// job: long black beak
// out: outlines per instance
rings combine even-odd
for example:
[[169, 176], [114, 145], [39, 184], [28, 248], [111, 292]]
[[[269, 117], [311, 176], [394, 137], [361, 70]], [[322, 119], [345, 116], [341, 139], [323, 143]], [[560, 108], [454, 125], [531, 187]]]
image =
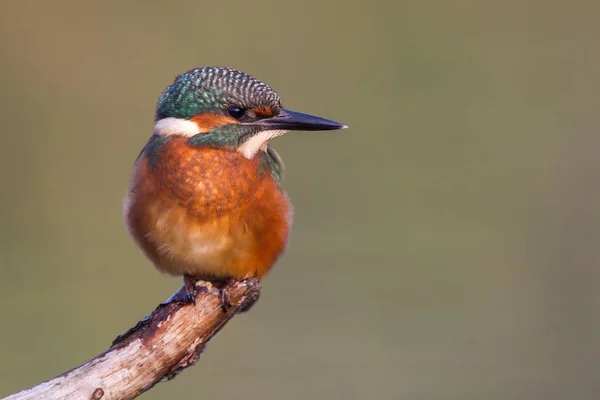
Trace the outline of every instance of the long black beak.
[[345, 129], [347, 126], [334, 121], [318, 117], [289, 110], [282, 108], [279, 115], [269, 118], [260, 120], [251, 124], [260, 126], [270, 130], [296, 130], [311, 131], [332, 130]]

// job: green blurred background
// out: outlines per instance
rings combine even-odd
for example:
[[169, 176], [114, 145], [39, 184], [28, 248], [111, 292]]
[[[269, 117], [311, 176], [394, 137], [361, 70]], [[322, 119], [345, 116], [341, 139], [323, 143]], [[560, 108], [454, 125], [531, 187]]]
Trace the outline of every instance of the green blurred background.
[[116, 335], [137, 321], [180, 286], [180, 280], [158, 274], [135, 246], [123, 225], [121, 207], [133, 161], [152, 131], [155, 100], [176, 74], [200, 65], [227, 65], [249, 72], [278, 90], [287, 107], [341, 121], [351, 127], [344, 131], [288, 134], [274, 143], [287, 165], [286, 186], [297, 210], [290, 248], [264, 283], [261, 300], [250, 313], [235, 318], [208, 347], [199, 364], [170, 383], [161, 383], [141, 398], [298, 399], [596, 399], [600, 394], [600, 340], [599, 204], [600, 94], [599, 7], [592, 2], [526, 1], [431, 1], [415, 2], [278, 2], [124, 1], [120, 2], [4, 1], [0, 18], [0, 185], [0, 397], [52, 377], [102, 352]]

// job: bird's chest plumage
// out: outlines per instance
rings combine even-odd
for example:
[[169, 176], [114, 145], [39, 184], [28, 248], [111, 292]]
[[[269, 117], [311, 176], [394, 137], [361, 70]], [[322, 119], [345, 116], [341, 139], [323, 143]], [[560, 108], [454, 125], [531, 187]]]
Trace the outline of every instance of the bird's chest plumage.
[[185, 273], [201, 277], [214, 278], [242, 278], [255, 275], [260, 277], [267, 272], [285, 248], [291, 224], [291, 208], [286, 195], [273, 177], [267, 154], [260, 154], [250, 160], [236, 151], [210, 148], [198, 148], [189, 146], [183, 138], [174, 138], [149, 151], [145, 151], [137, 161], [125, 209], [128, 225], [131, 233], [140, 246], [159, 269], [165, 272], [177, 275]]

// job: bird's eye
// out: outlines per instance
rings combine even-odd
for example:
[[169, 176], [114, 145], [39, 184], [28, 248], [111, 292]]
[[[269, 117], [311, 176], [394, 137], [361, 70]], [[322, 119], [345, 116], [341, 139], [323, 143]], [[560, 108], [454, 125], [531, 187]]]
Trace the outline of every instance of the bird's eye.
[[246, 114], [246, 109], [236, 106], [229, 106], [227, 110], [227, 113], [232, 117], [236, 119], [240, 119], [244, 117]]

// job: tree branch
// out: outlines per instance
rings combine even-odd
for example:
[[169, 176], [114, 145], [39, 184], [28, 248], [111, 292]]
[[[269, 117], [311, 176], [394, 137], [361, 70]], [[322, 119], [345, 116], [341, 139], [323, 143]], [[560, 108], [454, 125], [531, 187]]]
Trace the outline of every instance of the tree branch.
[[207, 342], [237, 313], [248, 309], [258, 298], [260, 291], [260, 282], [255, 278], [229, 283], [222, 288], [227, 291], [227, 300], [230, 304], [226, 311], [222, 308], [218, 287], [208, 282], [198, 282], [196, 287], [195, 304], [184, 304], [180, 301], [187, 296], [183, 287], [164, 303], [158, 306], [152, 313], [116, 339], [108, 350], [82, 365], [41, 384], [6, 397], [4, 400], [42, 399], [47, 400], [63, 399], [120, 400], [132, 399], [146, 391], [163, 379], [172, 379], [184, 369], [194, 364], [199, 358]]

